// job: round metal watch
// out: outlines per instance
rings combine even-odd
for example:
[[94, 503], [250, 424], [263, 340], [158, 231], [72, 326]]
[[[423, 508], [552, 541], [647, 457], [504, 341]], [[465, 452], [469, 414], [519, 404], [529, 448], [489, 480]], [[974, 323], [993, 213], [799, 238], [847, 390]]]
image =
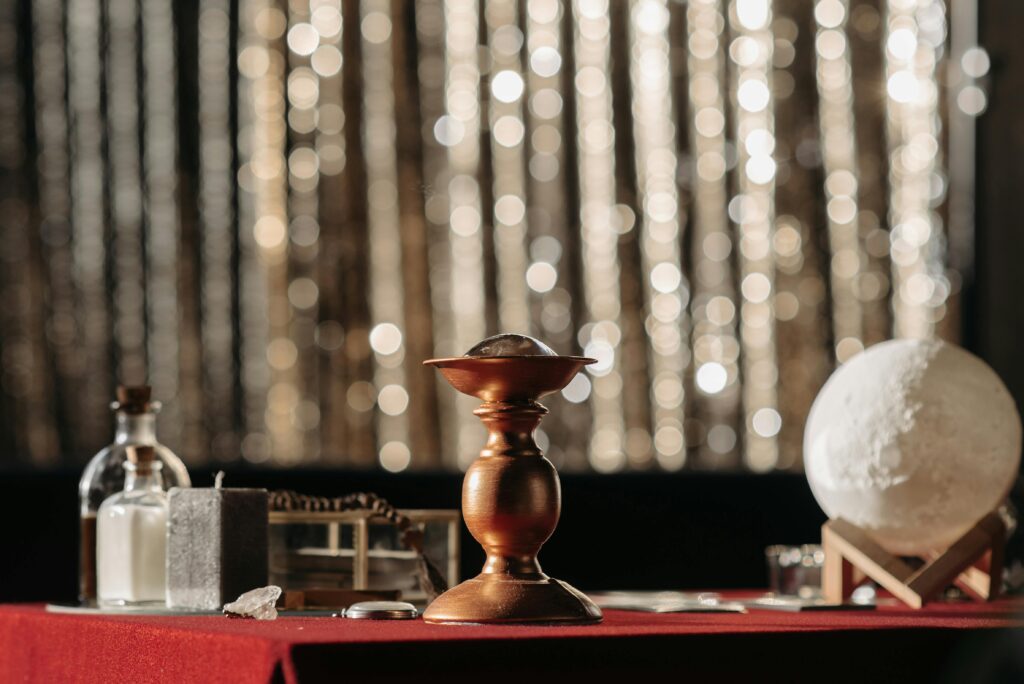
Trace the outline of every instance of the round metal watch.
[[398, 601], [366, 601], [356, 603], [348, 607], [344, 613], [344, 617], [355, 619], [390, 620], [413, 619], [419, 615], [417, 609], [410, 603]]

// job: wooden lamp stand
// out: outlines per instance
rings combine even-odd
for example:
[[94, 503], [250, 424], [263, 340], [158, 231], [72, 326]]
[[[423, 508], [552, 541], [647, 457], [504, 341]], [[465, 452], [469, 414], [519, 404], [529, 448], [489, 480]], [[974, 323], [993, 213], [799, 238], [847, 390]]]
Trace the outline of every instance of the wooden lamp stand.
[[855, 588], [869, 577], [910, 607], [917, 609], [943, 592], [949, 585], [954, 584], [975, 600], [983, 601], [996, 599], [1000, 592], [1006, 529], [999, 514], [994, 511], [988, 514], [943, 552], [921, 557], [926, 563], [918, 569], [911, 568], [901, 558], [886, 551], [862, 529], [842, 519], [831, 520], [822, 526], [822, 544], [825, 556], [822, 578], [823, 597], [829, 602], [840, 603], [849, 597]]
[[543, 574], [536, 554], [556, 528], [561, 506], [560, 487], [556, 468], [543, 456], [534, 439], [534, 432], [547, 410], [535, 400], [564, 388], [584, 365], [595, 362], [589, 358], [534, 354], [434, 359], [424, 363], [437, 367], [453, 387], [484, 402], [475, 412], [488, 430], [488, 439], [480, 455], [465, 474], [461, 507], [468, 529], [485, 550], [488, 558], [481, 574], [454, 587], [433, 601], [422, 615], [425, 621], [435, 623], [534, 623], [573, 624], [600, 622], [601, 611], [589, 598], [566, 583]]

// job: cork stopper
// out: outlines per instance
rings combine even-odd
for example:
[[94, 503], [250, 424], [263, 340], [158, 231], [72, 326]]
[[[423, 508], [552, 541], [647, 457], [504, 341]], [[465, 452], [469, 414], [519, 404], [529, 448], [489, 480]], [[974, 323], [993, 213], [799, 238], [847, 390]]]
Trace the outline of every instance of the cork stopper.
[[153, 446], [146, 445], [136, 445], [126, 447], [127, 461], [134, 465], [137, 474], [149, 474], [153, 469], [153, 465], [156, 459], [156, 454]]
[[133, 386], [119, 385], [116, 390], [116, 395], [117, 399], [113, 406], [114, 410], [118, 410], [133, 414], [145, 413], [151, 409], [153, 405], [151, 398], [152, 391], [150, 386], [143, 385]]

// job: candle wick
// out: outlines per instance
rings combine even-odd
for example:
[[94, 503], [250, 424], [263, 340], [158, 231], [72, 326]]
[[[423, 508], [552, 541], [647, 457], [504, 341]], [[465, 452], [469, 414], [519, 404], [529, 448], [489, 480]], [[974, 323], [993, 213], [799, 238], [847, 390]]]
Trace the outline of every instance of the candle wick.
[[215, 489], [221, 489], [223, 484], [223, 480], [225, 476], [225, 472], [221, 470], [216, 473], [215, 478]]

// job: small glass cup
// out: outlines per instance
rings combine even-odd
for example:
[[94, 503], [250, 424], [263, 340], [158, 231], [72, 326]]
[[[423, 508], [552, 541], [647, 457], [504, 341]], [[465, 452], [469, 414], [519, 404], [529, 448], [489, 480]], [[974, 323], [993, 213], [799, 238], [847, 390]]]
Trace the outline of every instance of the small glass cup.
[[769, 575], [769, 588], [772, 593], [784, 596], [794, 596], [804, 599], [816, 599], [821, 597], [821, 573], [824, 562], [824, 551], [820, 545], [809, 544], [798, 546], [773, 545], [766, 548], [765, 552]]

